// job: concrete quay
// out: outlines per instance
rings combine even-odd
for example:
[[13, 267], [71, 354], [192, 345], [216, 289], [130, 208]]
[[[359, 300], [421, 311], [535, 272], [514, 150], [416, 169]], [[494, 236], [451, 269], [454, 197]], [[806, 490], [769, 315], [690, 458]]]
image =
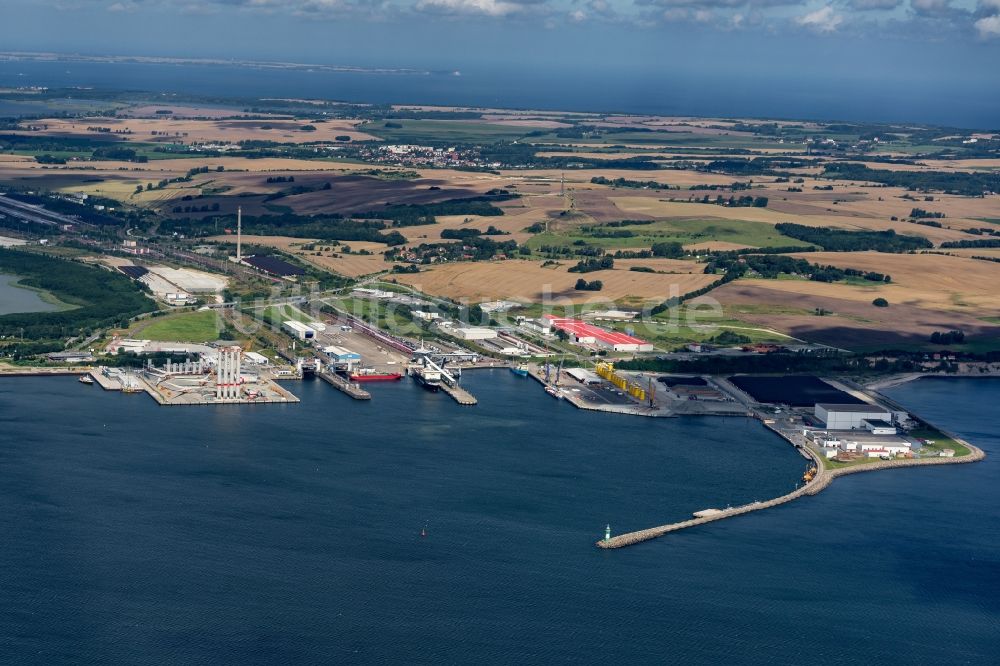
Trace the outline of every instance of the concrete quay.
[[62, 376], [85, 375], [91, 372], [92, 368], [88, 366], [72, 367], [28, 367], [0, 364], [0, 377], [18, 377], [41, 376]]
[[324, 381], [352, 398], [356, 400], [370, 400], [372, 396], [369, 392], [363, 389], [358, 385], [339, 375], [329, 372], [321, 372], [318, 376]]
[[457, 385], [452, 386], [443, 381], [440, 386], [441, 390], [449, 395], [459, 404], [465, 406], [473, 406], [478, 404], [478, 400], [469, 392]]

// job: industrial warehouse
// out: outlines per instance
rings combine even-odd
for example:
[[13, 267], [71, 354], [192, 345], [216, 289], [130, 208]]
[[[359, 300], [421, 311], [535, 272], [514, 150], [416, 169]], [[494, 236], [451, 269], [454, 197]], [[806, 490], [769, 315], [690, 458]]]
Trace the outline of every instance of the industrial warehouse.
[[544, 315], [543, 320], [556, 330], [567, 334], [572, 343], [583, 346], [592, 346], [617, 352], [652, 352], [655, 346], [645, 341], [627, 334], [614, 331], [610, 331], [576, 319]]

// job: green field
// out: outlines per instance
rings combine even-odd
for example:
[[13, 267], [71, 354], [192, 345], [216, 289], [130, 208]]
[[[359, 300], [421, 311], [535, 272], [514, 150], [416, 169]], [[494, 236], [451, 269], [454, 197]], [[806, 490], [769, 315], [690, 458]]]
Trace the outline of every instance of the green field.
[[359, 126], [359, 130], [379, 137], [393, 143], [420, 143], [429, 141], [465, 143], [493, 143], [501, 141], [511, 141], [520, 139], [530, 132], [531, 128], [494, 124], [476, 121], [436, 120], [391, 120], [392, 123], [403, 127], [386, 127], [383, 121], [367, 123]]
[[[750, 342], [766, 342], [789, 343], [795, 340], [775, 331], [764, 330], [760, 327], [727, 318], [714, 320], [703, 315], [693, 319], [689, 325], [683, 306], [678, 317], [674, 321], [665, 313], [643, 322], [614, 324], [609, 327], [626, 333], [626, 328], [631, 329], [635, 335], [652, 343], [658, 348], [666, 350], [677, 350], [689, 343], [698, 342], [710, 342], [715, 336], [727, 331], [750, 339]], [[721, 344], [727, 348], [735, 344]]]
[[302, 323], [311, 323], [317, 319], [308, 315], [292, 305], [281, 305], [270, 306], [264, 309], [262, 316], [264, 320], [274, 325], [279, 326], [285, 321], [296, 321]]
[[578, 144], [609, 145], [643, 145], [667, 148], [674, 146], [685, 148], [709, 148], [774, 149], [785, 149], [791, 151], [798, 149], [794, 144], [780, 144], [777, 139], [769, 137], [734, 135], [719, 135], [688, 132], [609, 132], [596, 137], [574, 138], [559, 137], [554, 132], [537, 137], [529, 137], [532, 143]]
[[862, 457], [850, 461], [844, 462], [837, 461], [830, 459], [823, 459], [824, 468], [833, 470], [847, 467], [851, 467], [879, 462], [884, 462], [877, 458]]
[[652, 244], [660, 242], [678, 242], [685, 245], [716, 241], [722, 241], [756, 247], [802, 246], [802, 242], [783, 235], [775, 230], [773, 225], [763, 222], [713, 219], [709, 220], [693, 219], [659, 221], [649, 225], [628, 226], [620, 229], [634, 232], [635, 236], [626, 238], [604, 238], [594, 237], [594, 230], [588, 231], [580, 227], [538, 234], [529, 239], [526, 244], [529, 248], [536, 251], [543, 246], [570, 246], [576, 241], [583, 241], [587, 246], [610, 250], [626, 248], [649, 248]]
[[972, 453], [967, 447], [961, 444], [937, 430], [930, 427], [922, 427], [911, 430], [907, 434], [913, 437], [923, 440], [929, 440], [935, 442], [932, 444], [924, 444], [921, 451], [937, 454], [944, 449], [951, 449], [955, 451], [955, 457], [961, 457]]
[[379, 299], [371, 299], [348, 297], [331, 300], [330, 303], [339, 309], [365, 321], [371, 322], [383, 329], [398, 335], [418, 337], [428, 334], [421, 325], [414, 321], [404, 313], [404, 309]]
[[167, 316], [155, 320], [147, 326], [137, 328], [134, 333], [144, 339], [159, 341], [170, 341], [192, 343], [201, 343], [220, 339], [223, 329], [216, 311], [200, 311]]

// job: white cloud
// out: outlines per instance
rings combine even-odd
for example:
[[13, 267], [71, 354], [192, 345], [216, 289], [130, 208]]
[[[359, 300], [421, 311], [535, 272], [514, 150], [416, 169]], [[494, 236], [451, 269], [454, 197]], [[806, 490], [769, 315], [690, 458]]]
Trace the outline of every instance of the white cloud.
[[801, 16], [794, 19], [798, 25], [821, 32], [833, 32], [843, 23], [843, 17], [835, 13], [832, 6], [828, 5], [809, 13]]
[[445, 13], [466, 14], [481, 14], [491, 16], [506, 16], [524, 10], [526, 4], [538, 4], [534, 3], [515, 2], [508, 0], [421, 0], [414, 5], [417, 10], [424, 11], [436, 11]]
[[982, 18], [976, 21], [974, 25], [981, 38], [995, 38], [1000, 37], [1000, 14]]

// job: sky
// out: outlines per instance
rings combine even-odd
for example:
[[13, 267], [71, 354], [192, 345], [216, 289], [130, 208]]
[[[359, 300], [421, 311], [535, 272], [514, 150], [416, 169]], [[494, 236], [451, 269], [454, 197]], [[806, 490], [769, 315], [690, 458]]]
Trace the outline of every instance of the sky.
[[0, 0], [0, 51], [47, 51], [70, 53], [256, 59], [328, 64], [472, 71], [479, 69], [563, 73], [601, 73], [605, 78], [626, 70], [630, 76], [670, 73], [713, 86], [739, 86], [754, 95], [807, 83], [815, 90], [842, 91], [845, 96], [861, 90], [921, 91], [978, 102], [982, 98], [1000, 107], [1000, 0], [567, 0], [163, 0]]

